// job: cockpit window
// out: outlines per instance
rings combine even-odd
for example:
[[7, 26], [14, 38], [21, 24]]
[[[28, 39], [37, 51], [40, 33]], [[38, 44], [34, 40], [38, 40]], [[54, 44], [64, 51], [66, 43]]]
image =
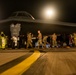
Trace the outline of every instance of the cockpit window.
[[29, 17], [23, 13], [18, 13], [17, 17], [18, 16], [24, 16]]
[[30, 19], [34, 19], [29, 13], [25, 12], [15, 12], [11, 15], [12, 16], [8, 18], [18, 18], [16, 19], [20, 18], [25, 19], [23, 18]]

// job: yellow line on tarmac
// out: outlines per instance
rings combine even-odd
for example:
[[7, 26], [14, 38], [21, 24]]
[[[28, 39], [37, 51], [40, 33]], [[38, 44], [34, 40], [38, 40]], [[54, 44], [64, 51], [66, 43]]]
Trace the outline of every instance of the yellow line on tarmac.
[[28, 69], [39, 57], [40, 56], [40, 52], [39, 51], [35, 51], [32, 55], [17, 65], [7, 70], [0, 74], [1, 75], [20, 75]]

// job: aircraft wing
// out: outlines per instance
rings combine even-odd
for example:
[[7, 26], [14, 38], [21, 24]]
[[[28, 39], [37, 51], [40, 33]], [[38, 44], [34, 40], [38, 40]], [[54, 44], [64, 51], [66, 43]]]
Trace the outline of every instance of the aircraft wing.
[[71, 23], [65, 22], [53, 21], [42, 20], [38, 20], [26, 19], [22, 19], [16, 18], [18, 19], [14, 18], [11, 18], [13, 19], [7, 18], [9, 19], [1, 20], [0, 23], [3, 23], [12, 21], [25, 22], [29, 22], [30, 24], [30, 22], [34, 23], [38, 23], [49, 24], [60, 25], [64, 26], [62, 25], [67, 26], [75, 26], [76, 28], [76, 23]]

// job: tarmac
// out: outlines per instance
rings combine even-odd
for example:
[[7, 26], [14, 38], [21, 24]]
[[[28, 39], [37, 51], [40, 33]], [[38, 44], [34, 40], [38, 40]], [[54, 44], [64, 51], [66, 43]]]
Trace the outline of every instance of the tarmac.
[[[22, 67], [23, 64], [21, 64], [23, 61], [25, 61], [24, 64], [25, 62], [25, 69], [26, 67], [29, 61], [29, 65], [30, 63], [31, 65], [27, 70], [24, 69], [24, 70], [19, 73], [23, 73], [21, 74], [17, 74], [20, 75], [76, 75], [76, 48], [55, 48], [41, 49], [43, 48], [39, 49], [35, 48], [31, 49], [25, 49], [21, 48], [23, 49], [19, 49], [11, 50], [13, 49], [0, 50], [0, 73], [3, 73], [1, 74], [0, 75], [6, 75], [5, 71], [6, 73], [8, 70], [8, 73], [12, 71], [9, 70], [12, 69], [13, 66], [17, 66], [18, 63], [19, 65], [20, 63]], [[37, 59], [32, 65], [31, 63], [31, 61], [33, 61], [35, 60], [32, 58], [36, 57], [36, 55], [32, 57], [27, 61], [27, 57], [28, 59], [32, 54], [33, 56], [34, 51], [36, 51], [36, 50], [40, 52], [40, 55], [38, 59], [37, 57]], [[16, 69], [19, 70], [19, 68]]]

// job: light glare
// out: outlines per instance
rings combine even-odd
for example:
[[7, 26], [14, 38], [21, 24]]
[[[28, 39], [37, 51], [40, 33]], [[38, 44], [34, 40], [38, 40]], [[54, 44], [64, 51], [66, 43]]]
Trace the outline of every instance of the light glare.
[[54, 19], [56, 16], [56, 10], [53, 8], [46, 8], [43, 13], [44, 13], [44, 18], [47, 19]]
[[46, 15], [48, 16], [52, 16], [54, 13], [54, 11], [49, 9], [47, 10], [46, 11]]

